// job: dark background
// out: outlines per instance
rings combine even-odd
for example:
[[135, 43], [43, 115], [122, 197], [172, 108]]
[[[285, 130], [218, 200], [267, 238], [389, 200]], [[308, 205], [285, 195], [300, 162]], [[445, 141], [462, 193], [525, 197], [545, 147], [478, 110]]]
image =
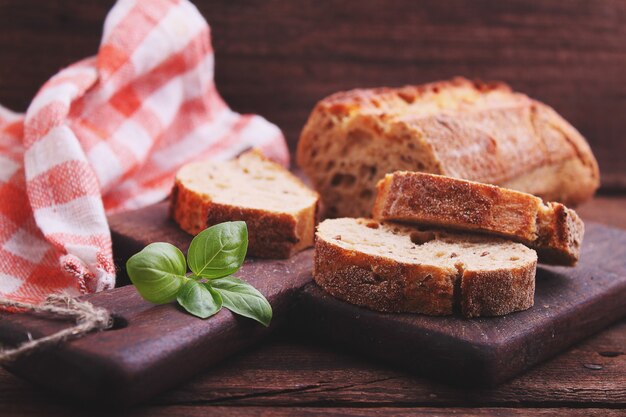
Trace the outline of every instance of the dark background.
[[[626, 127], [626, 1], [622, 0], [471, 0], [260, 0], [254, 1], [213, 0], [195, 2], [212, 27], [213, 43], [216, 50], [216, 76], [218, 88], [229, 104], [237, 111], [258, 113], [281, 126], [293, 149], [308, 114], [317, 100], [335, 91], [349, 88], [429, 82], [458, 75], [476, 78], [507, 81], [514, 87], [553, 106], [587, 137], [599, 161], [605, 190], [626, 189], [626, 143], [623, 138]], [[13, 109], [23, 111], [40, 85], [60, 68], [97, 51], [104, 18], [114, 1], [39, 0], [0, 0], [0, 103]]]

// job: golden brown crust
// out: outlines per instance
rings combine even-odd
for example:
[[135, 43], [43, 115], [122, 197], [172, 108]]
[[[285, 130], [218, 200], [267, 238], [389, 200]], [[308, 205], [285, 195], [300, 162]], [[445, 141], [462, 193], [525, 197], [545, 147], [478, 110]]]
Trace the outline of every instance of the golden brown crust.
[[387, 174], [377, 185], [377, 195], [372, 213], [375, 219], [402, 221], [468, 230], [498, 232], [501, 236], [516, 237], [529, 241], [536, 240], [535, 217], [542, 200], [531, 195], [501, 188], [496, 186], [451, 178], [437, 175], [414, 172], [399, 171], [392, 174]]
[[255, 257], [266, 258], [287, 258], [307, 247], [312, 246], [315, 221], [315, 206], [309, 208], [300, 212], [295, 216], [285, 213], [276, 213], [255, 209], [244, 208], [214, 203], [193, 192], [186, 189], [178, 180], [174, 187], [171, 209], [172, 218], [177, 222], [182, 229], [191, 234], [195, 235], [210, 226], [223, 222], [241, 220], [247, 223], [249, 237], [248, 254]]
[[584, 224], [575, 211], [570, 209], [559, 203], [551, 202], [547, 203], [548, 209], [540, 212], [537, 220], [541, 225], [541, 232], [537, 241], [534, 245], [542, 262], [552, 264], [572, 266], [576, 264], [580, 256], [580, 252], [584, 235]]
[[453, 301], [454, 283], [457, 271], [431, 268], [417, 265], [407, 265], [382, 257], [376, 257], [342, 248], [317, 236], [315, 244], [314, 266], [313, 277], [317, 284], [333, 296], [357, 305], [384, 312], [415, 312], [432, 315], [448, 315], [453, 313]]
[[551, 108], [522, 94], [513, 92], [505, 84], [481, 84], [458, 78], [453, 80], [418, 86], [356, 90], [334, 94], [317, 104], [302, 132], [297, 153], [297, 161], [321, 194], [329, 217], [369, 215], [373, 200], [374, 185], [386, 173], [401, 170], [427, 172], [500, 185], [541, 196], [548, 201], [558, 201], [572, 206], [591, 197], [599, 185], [599, 174], [596, 161], [585, 139]]
[[549, 203], [545, 206], [541, 199], [532, 195], [491, 185], [424, 173], [410, 172], [396, 172], [388, 175], [377, 184], [378, 193], [373, 207], [373, 217], [380, 220], [389, 220], [468, 231], [476, 231], [505, 237], [524, 244], [538, 251], [540, 262], [566, 265], [574, 265], [578, 260], [585, 226], [575, 212], [559, 203]]
[[477, 93], [486, 93], [496, 91], [511, 93], [510, 87], [506, 83], [496, 82], [485, 83], [479, 80], [471, 81], [462, 77], [456, 77], [451, 79], [419, 85], [408, 85], [397, 88], [381, 87], [369, 89], [360, 89], [338, 92], [327, 97], [317, 104], [321, 107], [328, 107], [333, 112], [340, 114], [346, 113], [352, 110], [370, 108], [375, 109], [380, 108], [381, 104], [386, 102], [395, 105], [399, 104], [410, 105], [430, 94], [437, 94], [444, 90], [459, 88], [469, 88]]
[[504, 269], [496, 271], [484, 271], [480, 273], [468, 271], [464, 272], [461, 281], [461, 307], [463, 315], [467, 317], [492, 316], [498, 316], [508, 314], [509, 312], [526, 310], [534, 305], [535, 278], [536, 263], [533, 267]]
[[316, 235], [313, 276], [316, 283], [333, 296], [353, 304], [384, 312], [408, 312], [432, 315], [450, 315], [456, 310], [466, 317], [491, 316], [502, 315], [532, 307], [535, 287], [536, 257], [525, 258], [525, 262], [511, 262], [511, 266], [484, 270], [468, 269], [461, 263], [454, 266], [436, 266], [418, 262], [406, 263], [385, 256], [382, 247], [380, 256], [344, 247], [337, 242], [342, 240], [342, 235], [332, 236], [323, 235], [319, 231]]
[[[220, 203], [213, 201], [210, 195], [198, 193], [186, 187], [184, 181], [177, 177], [172, 193], [170, 209], [170, 215], [183, 230], [193, 235], [197, 234], [208, 227], [222, 222], [240, 220], [246, 222], [248, 230], [248, 254], [255, 257], [266, 258], [288, 258], [297, 252], [313, 245], [319, 198], [315, 200], [312, 204], [296, 212], [281, 212], [252, 208]], [[291, 176], [291, 181], [298, 184], [302, 187], [307, 188], [301, 181], [275, 163], [274, 169], [281, 174]], [[254, 157], [268, 161], [262, 154], [252, 150]]]

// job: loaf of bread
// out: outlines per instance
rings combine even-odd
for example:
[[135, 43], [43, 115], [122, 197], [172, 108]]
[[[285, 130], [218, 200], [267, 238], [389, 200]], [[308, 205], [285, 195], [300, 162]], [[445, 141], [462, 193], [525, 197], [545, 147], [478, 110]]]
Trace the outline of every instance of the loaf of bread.
[[375, 197], [375, 185], [385, 174], [399, 170], [426, 172], [498, 185], [540, 196], [545, 200], [574, 205], [591, 197], [599, 185], [599, 173], [597, 163], [585, 139], [566, 121], [551, 108], [522, 94], [513, 92], [505, 84], [482, 84], [459, 78], [425, 85], [399, 88], [362, 89], [338, 93], [324, 99], [317, 104], [302, 132], [297, 151], [297, 161], [321, 196], [328, 217], [348, 217], [369, 216]]
[[540, 262], [569, 266], [575, 265], [579, 258], [581, 245], [584, 233], [584, 225], [576, 212], [559, 203], [545, 203], [539, 198], [532, 195], [491, 185], [430, 174], [398, 171], [392, 174], [388, 174], [378, 183], [377, 194], [372, 213], [374, 219], [405, 222], [417, 225], [457, 230], [488, 233], [504, 237], [524, 244], [537, 251]]
[[183, 230], [195, 235], [211, 225], [227, 221], [242, 220], [247, 223], [249, 238], [248, 253], [253, 256], [267, 258], [286, 258], [313, 244], [319, 196], [283, 167], [264, 157], [259, 151], [254, 150], [245, 153], [234, 160], [222, 162], [196, 162], [183, 166], [177, 174], [171, 200], [171, 216]]
[[417, 228], [367, 219], [340, 218], [326, 220], [319, 224], [316, 235], [313, 276], [318, 285], [335, 297], [354, 304], [385, 312], [414, 312], [432, 315], [448, 315], [459, 310], [465, 317], [494, 316], [527, 309], [533, 305], [537, 259], [535, 251], [521, 244], [490, 237], [421, 230]]

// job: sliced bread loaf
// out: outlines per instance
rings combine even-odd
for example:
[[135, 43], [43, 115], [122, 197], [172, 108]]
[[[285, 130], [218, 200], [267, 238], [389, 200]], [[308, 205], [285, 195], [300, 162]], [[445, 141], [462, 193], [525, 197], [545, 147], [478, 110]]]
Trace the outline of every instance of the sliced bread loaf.
[[579, 258], [581, 245], [584, 233], [584, 225], [576, 212], [559, 203], [545, 203], [539, 198], [529, 194], [485, 184], [436, 175], [414, 172], [396, 172], [387, 175], [377, 185], [378, 191], [372, 214], [375, 219], [407, 222], [413, 224], [468, 231], [477, 231], [505, 237], [524, 244], [536, 250], [541, 262], [563, 265], [574, 265]]
[[183, 166], [177, 174], [171, 200], [171, 215], [183, 230], [195, 235], [207, 227], [224, 221], [243, 220], [247, 223], [249, 238], [248, 253], [253, 256], [268, 258], [285, 258], [313, 244], [319, 196], [283, 167], [264, 157], [259, 151], [254, 150], [245, 153], [233, 160], [222, 162], [196, 162]]
[[580, 133], [550, 107], [512, 90], [505, 84], [483, 84], [458, 78], [451, 80], [424, 85], [396, 88], [360, 89], [334, 94], [320, 101], [311, 114], [302, 132], [297, 152], [297, 163], [310, 178], [315, 189], [319, 191], [328, 217], [349, 217], [368, 216], [374, 201], [376, 184], [385, 174], [399, 170], [427, 172], [499, 185], [540, 196], [546, 200], [573, 205], [590, 198], [599, 185], [599, 173], [597, 163], [587, 143]]
[[385, 312], [414, 312], [432, 315], [447, 315], [458, 309], [465, 317], [494, 316], [530, 308], [533, 304], [537, 258], [535, 251], [520, 244], [496, 238], [421, 230], [417, 228], [367, 219], [341, 218], [326, 220], [319, 224], [316, 235], [313, 276], [317, 284], [334, 296], [354, 304]]

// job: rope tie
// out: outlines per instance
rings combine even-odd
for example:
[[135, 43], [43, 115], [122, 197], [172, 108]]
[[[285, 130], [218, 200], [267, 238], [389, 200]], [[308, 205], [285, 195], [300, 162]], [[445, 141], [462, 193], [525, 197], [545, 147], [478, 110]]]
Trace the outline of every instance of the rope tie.
[[14, 308], [38, 314], [48, 314], [63, 318], [74, 318], [76, 325], [59, 331], [48, 336], [33, 340], [29, 332], [27, 333], [29, 340], [14, 348], [6, 349], [0, 349], [0, 365], [7, 363], [46, 347], [52, 346], [67, 340], [79, 338], [92, 331], [100, 331], [112, 327], [113, 320], [110, 314], [106, 309], [97, 307], [86, 301], [80, 301], [65, 295], [51, 295], [41, 304], [34, 304], [19, 302], [0, 297], [0, 308]]

